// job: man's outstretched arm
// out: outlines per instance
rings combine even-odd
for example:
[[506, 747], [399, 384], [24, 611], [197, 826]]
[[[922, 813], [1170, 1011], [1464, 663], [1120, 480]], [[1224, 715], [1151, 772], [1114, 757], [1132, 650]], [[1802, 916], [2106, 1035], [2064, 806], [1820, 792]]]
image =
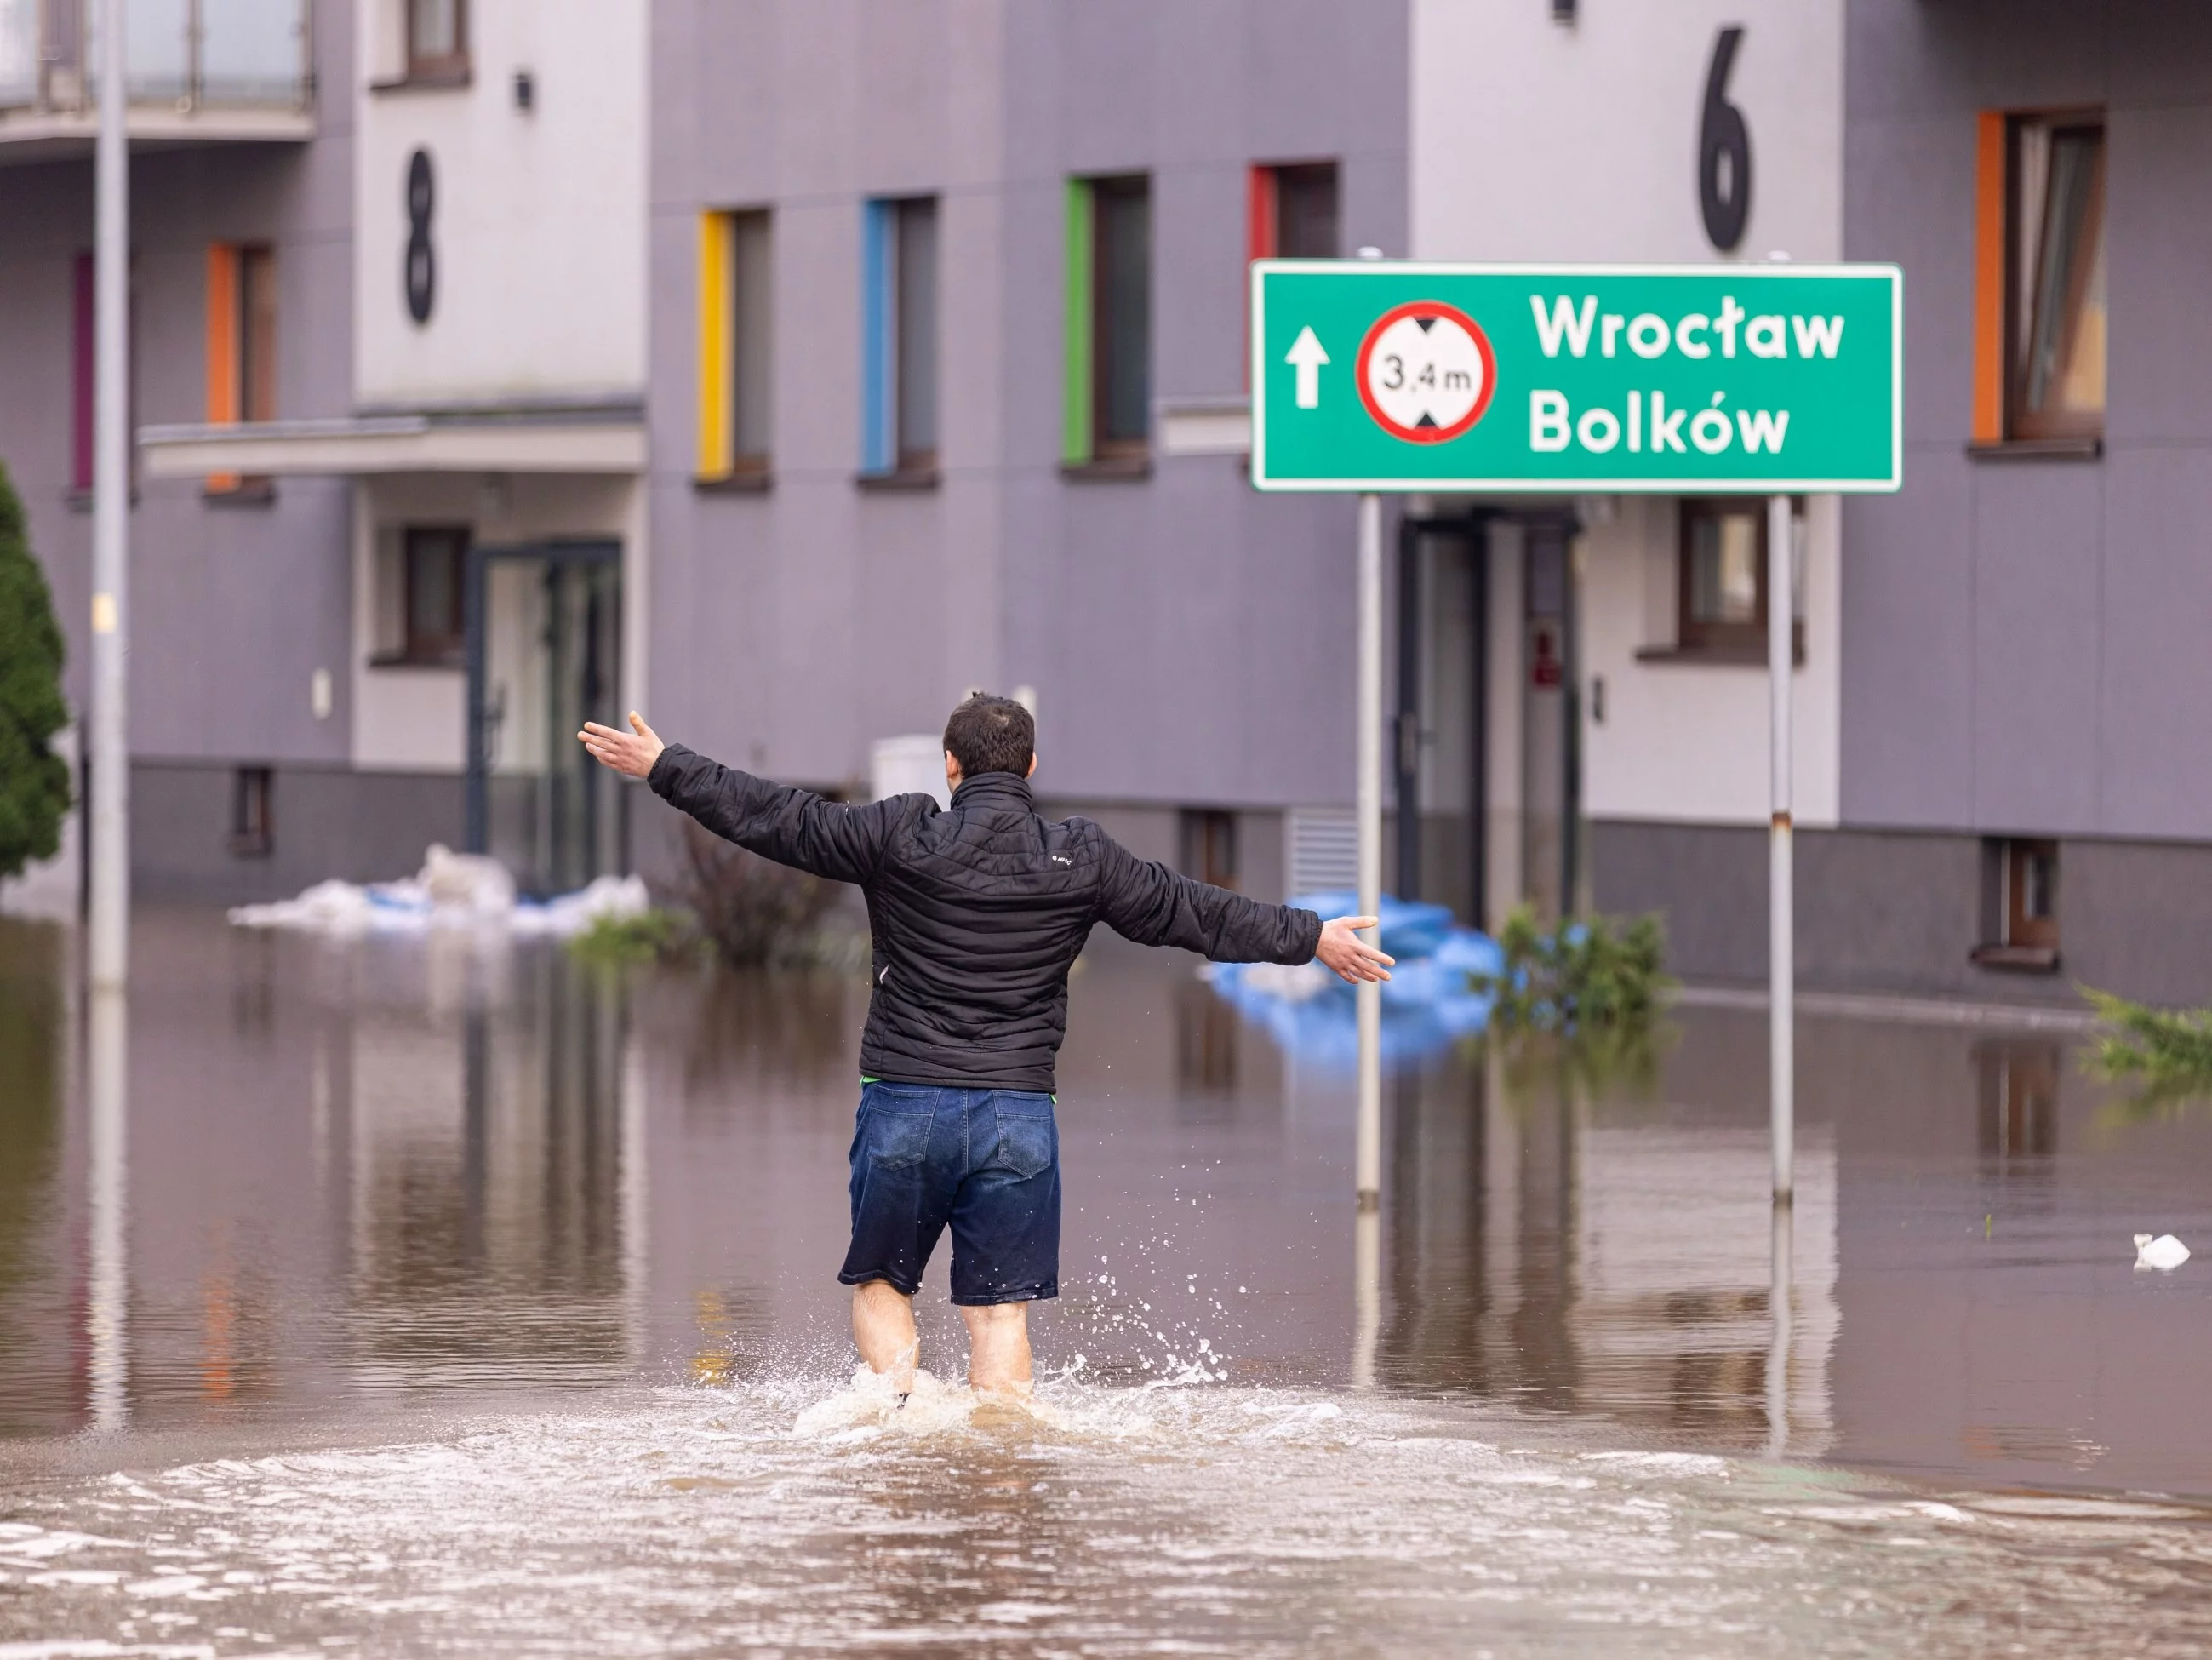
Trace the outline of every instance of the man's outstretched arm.
[[771, 860], [829, 879], [861, 883], [873, 873], [891, 818], [890, 801], [854, 806], [830, 802], [813, 792], [776, 784], [714, 761], [680, 745], [665, 745], [635, 712], [631, 713], [629, 733], [588, 721], [578, 736], [588, 751], [604, 765], [626, 775], [647, 780], [653, 791], [718, 836]]
[[1267, 904], [1182, 875], [1157, 862], [1140, 860], [1103, 836], [1104, 854], [1099, 916], [1120, 933], [1140, 944], [1176, 946], [1201, 953], [1212, 960], [1300, 964], [1317, 958], [1347, 982], [1385, 980], [1395, 960], [1358, 938], [1358, 930], [1375, 927], [1374, 918], [1341, 917], [1324, 921], [1314, 912], [1292, 907]]

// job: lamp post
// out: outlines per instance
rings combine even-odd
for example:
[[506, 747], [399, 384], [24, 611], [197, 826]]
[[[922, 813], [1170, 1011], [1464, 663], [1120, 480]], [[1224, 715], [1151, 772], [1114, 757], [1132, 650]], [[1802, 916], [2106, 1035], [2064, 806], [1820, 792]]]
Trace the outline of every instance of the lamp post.
[[95, 991], [120, 992], [127, 977], [130, 897], [127, 721], [128, 455], [127, 354], [128, 168], [124, 0], [101, 0], [98, 14], [100, 46], [95, 181], [95, 410], [89, 832], [89, 975]]

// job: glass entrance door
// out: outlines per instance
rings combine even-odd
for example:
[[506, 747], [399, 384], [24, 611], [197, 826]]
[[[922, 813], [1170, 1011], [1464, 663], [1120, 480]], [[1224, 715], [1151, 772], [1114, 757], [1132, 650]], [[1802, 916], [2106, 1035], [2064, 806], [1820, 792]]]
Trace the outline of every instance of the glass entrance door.
[[473, 550], [469, 599], [470, 742], [468, 792], [470, 847], [501, 859], [525, 893], [541, 895], [574, 890], [599, 874], [619, 873], [627, 862], [625, 799], [617, 779], [592, 761], [574, 738], [584, 721], [615, 725], [620, 721], [621, 582], [618, 544], [592, 542]]

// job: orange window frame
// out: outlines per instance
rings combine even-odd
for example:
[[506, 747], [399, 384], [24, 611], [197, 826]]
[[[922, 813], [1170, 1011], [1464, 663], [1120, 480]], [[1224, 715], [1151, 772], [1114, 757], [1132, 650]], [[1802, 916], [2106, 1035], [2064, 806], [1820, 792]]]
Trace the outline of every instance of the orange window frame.
[[[235, 424], [240, 419], [243, 390], [240, 378], [239, 322], [239, 248], [229, 244], [215, 244], [208, 249], [206, 279], [205, 354], [205, 420], [211, 426]], [[241, 477], [234, 472], [209, 475], [204, 487], [210, 492], [234, 491], [240, 488]]]

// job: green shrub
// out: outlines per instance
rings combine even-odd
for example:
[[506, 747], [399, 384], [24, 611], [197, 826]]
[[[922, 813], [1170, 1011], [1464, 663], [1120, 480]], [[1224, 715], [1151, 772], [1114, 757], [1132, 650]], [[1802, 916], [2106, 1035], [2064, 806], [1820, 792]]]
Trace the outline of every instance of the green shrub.
[[2104, 1028], [2087, 1058], [2092, 1067], [2109, 1077], [2137, 1076], [2161, 1084], [2195, 1084], [2212, 1090], [2212, 1010], [2160, 1011], [2087, 986], [2077, 988], [2095, 1010]]
[[1503, 1064], [1503, 1077], [1509, 1100], [1525, 1102], [1565, 1089], [1615, 1100], [1653, 1098], [1659, 1092], [1662, 1061], [1680, 1032], [1672, 1023], [1657, 1019], [1636, 1024], [1585, 1027], [1571, 1032], [1543, 1031], [1526, 1027], [1495, 1029], [1479, 1042], [1498, 1041]]
[[700, 952], [705, 944], [690, 918], [678, 911], [656, 908], [630, 917], [599, 916], [568, 942], [570, 952], [580, 958], [608, 964], [671, 959]]
[[69, 714], [61, 687], [64, 644], [43, 573], [28, 549], [22, 508], [4, 471], [0, 466], [0, 877], [14, 876], [32, 860], [52, 857], [58, 848], [61, 821], [71, 801], [68, 764], [51, 749], [53, 738], [68, 722]]
[[1498, 976], [1471, 976], [1473, 988], [1494, 997], [1491, 1024], [1499, 1029], [1572, 1032], [1645, 1026], [1656, 1012], [1659, 998], [1674, 982], [1661, 971], [1664, 933], [1658, 916], [1563, 921], [1547, 931], [1525, 905], [1510, 914], [1498, 939], [1504, 960]]

